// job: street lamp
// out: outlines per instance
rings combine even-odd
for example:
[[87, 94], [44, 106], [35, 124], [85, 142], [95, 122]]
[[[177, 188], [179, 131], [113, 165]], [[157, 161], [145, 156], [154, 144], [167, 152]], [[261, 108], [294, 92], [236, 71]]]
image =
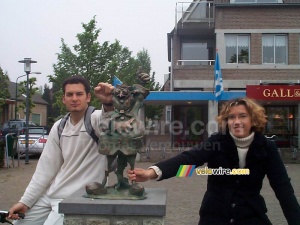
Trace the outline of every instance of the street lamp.
[[[27, 75], [28, 74], [23, 74], [25, 75], [22, 75], [18, 77], [17, 77], [16, 81], [15, 92], [15, 121], [17, 118], [17, 103], [18, 97], [17, 99], [18, 91], [18, 79]], [[41, 74], [41, 72], [32, 72], [29, 74]]]
[[37, 63], [37, 61], [30, 60], [32, 59], [30, 58], [24, 58], [24, 60], [17, 61], [20, 63], [24, 63], [24, 70], [27, 76], [26, 94], [26, 121], [25, 138], [25, 143], [26, 141], [25, 150], [25, 164], [29, 164], [29, 157], [28, 153], [29, 143], [29, 135], [28, 131], [29, 123], [29, 75], [31, 71], [31, 63]]

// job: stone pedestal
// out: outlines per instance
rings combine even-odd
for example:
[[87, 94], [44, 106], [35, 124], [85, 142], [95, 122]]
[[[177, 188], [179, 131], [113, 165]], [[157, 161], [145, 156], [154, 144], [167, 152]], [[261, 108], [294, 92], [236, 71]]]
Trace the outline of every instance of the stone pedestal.
[[82, 197], [85, 193], [84, 189], [79, 190], [64, 200], [59, 205], [59, 212], [65, 214], [64, 225], [163, 225], [166, 212], [166, 189], [160, 188], [145, 188], [146, 199], [142, 200], [118, 200], [96, 199]]

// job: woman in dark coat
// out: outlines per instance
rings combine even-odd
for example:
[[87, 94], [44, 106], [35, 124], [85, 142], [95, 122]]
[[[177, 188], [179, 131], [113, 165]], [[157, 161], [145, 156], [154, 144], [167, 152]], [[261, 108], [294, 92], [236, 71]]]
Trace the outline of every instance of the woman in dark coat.
[[192, 149], [165, 161], [156, 164], [146, 170], [138, 168], [132, 170], [128, 170], [128, 178], [133, 181], [142, 182], [151, 179], [163, 180], [176, 176], [180, 165], [194, 165], [197, 167], [207, 163], [208, 169], [217, 169], [225, 171], [234, 171], [234, 169], [249, 169], [250, 175], [209, 175], [207, 182], [207, 190], [204, 196], [199, 213], [200, 217], [199, 225], [223, 225], [227, 224], [244, 225], [272, 225], [266, 214], [267, 210], [265, 202], [260, 193], [265, 175], [267, 175], [271, 186], [274, 191], [289, 225], [300, 225], [300, 208], [296, 198], [286, 170], [274, 143], [268, 140], [262, 134], [266, 125], [265, 109], [252, 100], [247, 98], [233, 100], [224, 104], [217, 119], [220, 126], [220, 132], [210, 136], [206, 142]]

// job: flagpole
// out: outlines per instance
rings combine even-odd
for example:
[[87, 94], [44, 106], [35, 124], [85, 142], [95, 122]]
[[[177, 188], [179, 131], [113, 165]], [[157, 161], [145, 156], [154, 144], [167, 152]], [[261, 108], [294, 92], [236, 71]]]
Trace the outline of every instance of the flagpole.
[[218, 102], [221, 98], [222, 95], [224, 91], [222, 75], [220, 63], [218, 52], [217, 50], [216, 53], [216, 58], [214, 68], [214, 90], [215, 100]]
[[[216, 60], [215, 61], [214, 66], [214, 70], [213, 85], [213, 96], [215, 96], [215, 85], [216, 81], [215, 76], [215, 68]], [[216, 49], [216, 56], [218, 53], [218, 49]], [[216, 100], [214, 98], [213, 102], [213, 106]], [[214, 58], [216, 59], [216, 57]]]
[[[214, 68], [214, 77], [213, 81], [214, 79], [213, 84], [213, 95], [215, 95], [215, 86], [216, 82], [215, 73], [216, 59], [215, 61]], [[215, 60], [216, 58], [218, 53], [218, 49], [216, 49], [216, 53]], [[213, 103], [213, 105], [215, 101], [214, 99]]]

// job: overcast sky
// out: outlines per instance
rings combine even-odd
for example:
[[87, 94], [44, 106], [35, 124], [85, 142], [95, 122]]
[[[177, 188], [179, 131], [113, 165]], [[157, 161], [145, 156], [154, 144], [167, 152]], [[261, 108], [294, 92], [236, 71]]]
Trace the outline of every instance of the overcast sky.
[[[3, 70], [8, 72], [11, 81], [16, 82], [17, 77], [24, 74], [24, 65], [17, 62], [26, 58], [30, 58], [38, 62], [32, 65], [31, 72], [41, 72], [42, 74], [29, 76], [37, 76], [37, 85], [49, 84], [47, 75], [53, 74], [53, 64], [57, 62], [57, 57], [56, 53], [60, 53], [61, 39], [64, 38], [66, 44], [70, 47], [78, 43], [76, 37], [77, 34], [83, 32], [82, 23], [87, 23], [96, 15], [97, 26], [101, 31], [98, 42], [102, 43], [104, 41], [114, 42], [115, 38], [119, 40], [121, 45], [128, 47], [133, 56], [144, 48], [149, 52], [152, 64], [152, 71], [156, 71], [156, 81], [163, 85], [164, 75], [168, 73], [168, 67], [170, 64], [167, 59], [167, 33], [171, 32], [175, 25], [175, 12], [176, 0], [102, 0], [0, 0], [0, 27], [1, 31], [0, 42], [0, 65]], [[21, 77], [18, 82], [26, 79], [26, 77]], [[182, 2], [192, 2], [183, 0]]]

